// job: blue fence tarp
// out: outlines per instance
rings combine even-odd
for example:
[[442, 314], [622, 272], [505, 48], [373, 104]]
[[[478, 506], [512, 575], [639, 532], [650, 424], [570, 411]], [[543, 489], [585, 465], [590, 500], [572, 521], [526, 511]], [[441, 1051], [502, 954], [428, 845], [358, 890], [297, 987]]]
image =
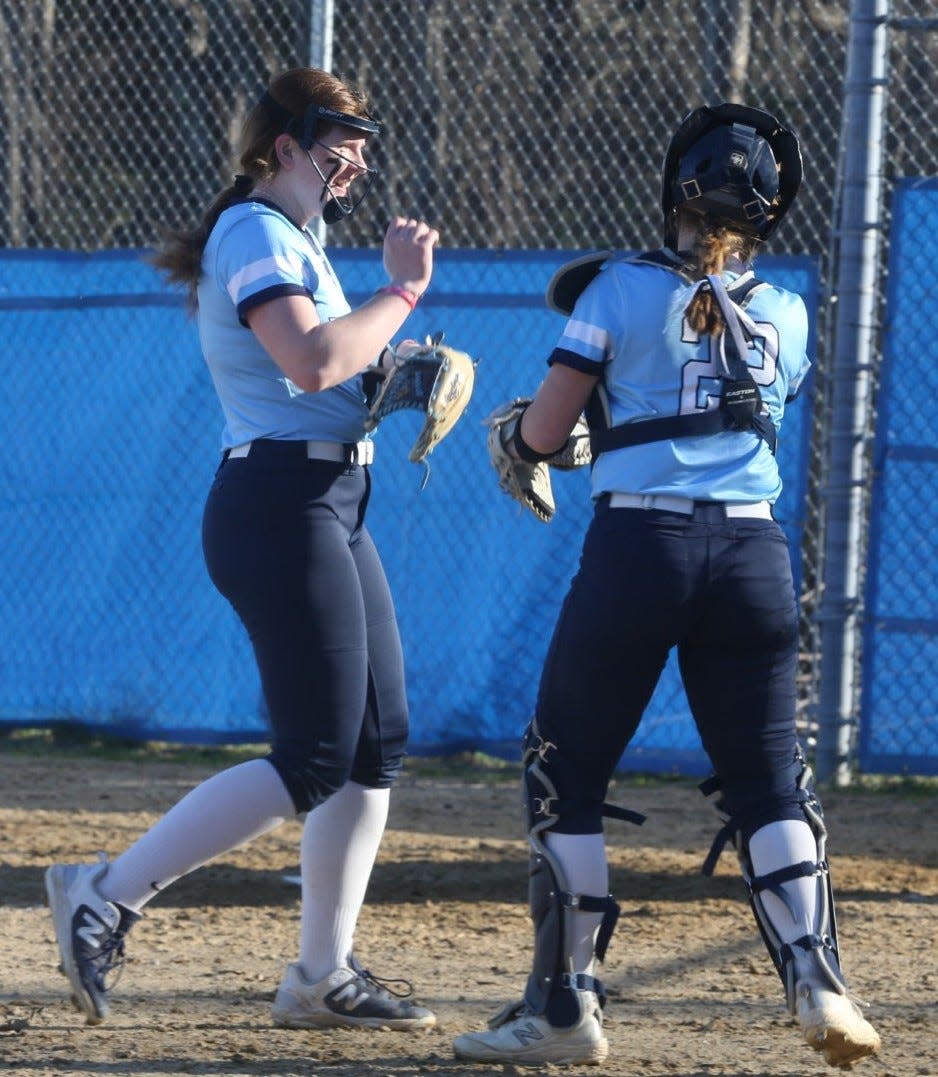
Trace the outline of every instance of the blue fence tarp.
[[[0, 308], [7, 347], [0, 393], [7, 445], [0, 459], [0, 632], [0, 723], [26, 723], [76, 719], [140, 739], [212, 742], [264, 739], [267, 731], [257, 677], [244, 631], [206, 578], [199, 541], [201, 505], [218, 458], [220, 415], [191, 320], [138, 251], [83, 255], [49, 251], [0, 252]], [[564, 320], [544, 306], [543, 289], [556, 268], [578, 252], [439, 251], [433, 286], [404, 329], [415, 338], [445, 328], [448, 341], [480, 358], [475, 395], [458, 427], [430, 458], [430, 478], [405, 458], [421, 421], [414, 412], [391, 416], [378, 432], [370, 522], [396, 596], [407, 661], [413, 752], [444, 752], [473, 748], [513, 755], [530, 714], [549, 633], [575, 566], [590, 510], [584, 471], [554, 477], [559, 514], [549, 527], [538, 523], [498, 491], [485, 451], [482, 418], [500, 402], [535, 390]], [[622, 761], [622, 768], [702, 774], [707, 767], [673, 661], [666, 669], [638, 735]], [[783, 428], [779, 455], [785, 486], [778, 512], [797, 558], [808, 474], [809, 400], [791, 406]], [[384, 281], [378, 252], [336, 249], [332, 256], [353, 305]], [[764, 256], [759, 276], [803, 294], [813, 316], [817, 308], [817, 265], [813, 259]]]
[[938, 502], [938, 411], [931, 405], [938, 397], [938, 267], [922, 237], [934, 235], [938, 225], [938, 178], [899, 181], [894, 195], [883, 362], [879, 395], [863, 659], [863, 682], [859, 750], [860, 769], [868, 772], [938, 774], [938, 537], [934, 507]]

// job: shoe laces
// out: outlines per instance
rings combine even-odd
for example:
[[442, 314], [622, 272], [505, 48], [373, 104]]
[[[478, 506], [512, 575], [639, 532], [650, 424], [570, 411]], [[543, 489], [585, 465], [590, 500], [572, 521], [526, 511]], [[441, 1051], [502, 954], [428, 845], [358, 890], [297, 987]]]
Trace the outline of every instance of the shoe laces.
[[353, 955], [349, 955], [348, 961], [349, 966], [356, 975], [373, 987], [386, 994], [402, 1000], [411, 997], [413, 993], [413, 985], [404, 978], [380, 978], [361, 965]]
[[859, 996], [844, 986], [843, 990], [838, 990], [829, 983], [806, 979], [798, 982], [798, 990], [804, 993], [807, 998], [814, 1000], [823, 999], [824, 993], [837, 997], [843, 998], [854, 1006], [858, 1012], [870, 1008], [870, 1003]]
[[125, 964], [125, 950], [123, 938], [109, 940], [102, 949], [101, 959], [102, 975], [112, 975], [112, 985], [116, 983], [119, 979]]
[[[102, 944], [98, 953], [91, 960], [95, 970], [96, 977], [102, 989], [111, 990], [119, 981], [126, 961], [125, 950], [125, 937], [134, 920], [128, 921], [122, 910], [121, 919], [116, 929]], [[110, 983], [104, 982], [110, 976]]]

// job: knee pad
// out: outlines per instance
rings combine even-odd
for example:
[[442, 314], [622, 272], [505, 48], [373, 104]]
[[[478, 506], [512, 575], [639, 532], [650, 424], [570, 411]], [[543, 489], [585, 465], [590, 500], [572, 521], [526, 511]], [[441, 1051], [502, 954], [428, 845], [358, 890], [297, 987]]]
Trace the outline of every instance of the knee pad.
[[[595, 959], [603, 961], [620, 910], [612, 895], [587, 895], [573, 892], [562, 866], [544, 841], [544, 836], [561, 818], [566, 803], [559, 797], [551, 772], [556, 764], [556, 746], [540, 736], [533, 721], [524, 735], [522, 757], [522, 794], [531, 849], [529, 872], [529, 905], [535, 933], [532, 969], [524, 994], [525, 1005], [535, 1014], [543, 1015], [554, 1027], [568, 1027], [578, 1022], [589, 1004], [583, 993], [595, 993], [602, 1007], [606, 997], [601, 980], [573, 968], [573, 912], [579, 911], [603, 914], [594, 945]], [[599, 815], [609, 814], [641, 823], [645, 818], [635, 813], [600, 804]]]
[[[833, 893], [826, 853], [827, 832], [823, 819], [823, 811], [814, 787], [812, 773], [799, 747], [796, 754], [798, 769], [796, 780], [797, 802], [814, 838], [816, 850], [814, 859], [790, 864], [764, 875], [758, 875], [754, 869], [749, 849], [749, 835], [753, 832], [742, 819], [734, 818], [727, 814], [716, 780], [709, 780], [700, 788], [714, 796], [714, 806], [724, 823], [704, 866], [704, 874], [710, 874], [724, 845], [732, 839], [760, 934], [781, 979], [790, 1011], [795, 1014], [795, 985], [798, 980], [808, 977], [841, 994], [847, 992], [840, 966]], [[783, 884], [806, 878], [815, 878], [814, 928], [789, 943], [784, 942], [763, 898], [764, 893], [771, 893], [796, 917], [791, 896]]]

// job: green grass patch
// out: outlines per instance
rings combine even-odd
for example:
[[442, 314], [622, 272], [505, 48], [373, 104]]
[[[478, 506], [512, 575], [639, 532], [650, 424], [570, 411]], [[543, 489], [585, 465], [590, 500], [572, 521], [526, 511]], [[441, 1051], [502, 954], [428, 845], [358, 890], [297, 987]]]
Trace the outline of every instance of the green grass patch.
[[[193, 764], [219, 769], [266, 755], [270, 746], [262, 742], [231, 744], [205, 745], [136, 740], [102, 731], [79, 721], [63, 720], [40, 727], [0, 727], [0, 755], [39, 758], [61, 758], [72, 757], [141, 763]], [[520, 762], [489, 755], [480, 751], [467, 751], [445, 756], [407, 756], [404, 774], [423, 779], [460, 780], [485, 783], [518, 782], [521, 774]], [[878, 794], [926, 799], [938, 796], [938, 777], [903, 775], [855, 775], [850, 786], [836, 789], [838, 794]], [[631, 787], [696, 784], [698, 779], [671, 773], [628, 773], [615, 774], [614, 783]]]
[[899, 794], [911, 798], [928, 798], [938, 795], [938, 777], [905, 775], [856, 775], [851, 786], [837, 789], [838, 793], [849, 793], [853, 791], [891, 795]]
[[404, 766], [405, 774], [428, 779], [457, 779], [494, 783], [505, 781], [515, 782], [520, 780], [521, 769], [519, 762], [507, 760], [478, 751], [467, 751], [445, 756], [407, 756]]
[[16, 755], [37, 758], [59, 758], [74, 757], [121, 761], [227, 766], [264, 755], [269, 749], [266, 744], [206, 745], [184, 744], [155, 741], [140, 741], [97, 730], [83, 723], [65, 720], [42, 727], [15, 728], [4, 732], [0, 726], [0, 755]]

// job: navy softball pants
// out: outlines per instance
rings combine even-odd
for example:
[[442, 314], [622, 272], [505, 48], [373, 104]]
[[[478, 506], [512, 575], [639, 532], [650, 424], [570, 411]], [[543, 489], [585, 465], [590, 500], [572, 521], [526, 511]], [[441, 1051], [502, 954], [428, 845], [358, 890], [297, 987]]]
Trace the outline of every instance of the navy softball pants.
[[720, 781], [726, 808], [742, 825], [744, 839], [769, 821], [804, 818], [798, 803], [795, 718], [798, 624], [789, 552], [783, 531], [773, 519], [727, 518], [719, 504], [700, 504], [693, 516], [656, 510], [612, 508], [601, 498], [585, 539], [580, 564], [554, 630], [539, 688], [536, 712], [539, 733], [557, 746], [550, 770], [565, 808], [555, 830], [570, 833], [597, 833], [602, 830], [601, 807], [614, 769], [635, 732], [672, 648], [677, 648], [681, 676], [702, 744]]
[[350, 779], [369, 787], [389, 787], [401, 768], [406, 746], [408, 722], [402, 650], [393, 603], [381, 561], [363, 521], [371, 487], [367, 467], [307, 459], [303, 442], [255, 442], [248, 457], [222, 461], [208, 496], [203, 517], [203, 548], [209, 575], [217, 588], [231, 603], [248, 632], [256, 658], [272, 732], [271, 762], [283, 779], [298, 813], [310, 810]]

